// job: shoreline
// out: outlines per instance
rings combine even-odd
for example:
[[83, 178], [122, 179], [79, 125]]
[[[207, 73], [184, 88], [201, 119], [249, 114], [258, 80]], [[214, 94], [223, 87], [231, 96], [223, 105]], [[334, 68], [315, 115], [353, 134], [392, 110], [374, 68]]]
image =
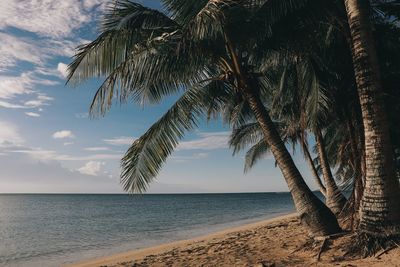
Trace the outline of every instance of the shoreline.
[[66, 265], [70, 267], [143, 267], [147, 266], [158, 267], [168, 266], [172, 267], [191, 266], [246, 266], [263, 267], [268, 266], [272, 267], [289, 266], [343, 266], [372, 267], [389, 266], [400, 266], [400, 248], [395, 247], [390, 250], [380, 252], [376, 255], [368, 258], [362, 258], [358, 255], [348, 256], [347, 249], [354, 240], [354, 234], [350, 233], [322, 240], [314, 240], [310, 238], [295, 213], [292, 213], [240, 226], [232, 227], [205, 235], [189, 239], [167, 243], [159, 245], [87, 260]]
[[265, 226], [284, 220], [288, 220], [296, 218], [296, 213], [290, 213], [267, 219], [257, 222], [250, 223], [239, 226], [235, 226], [207, 234], [192, 238], [169, 242], [158, 245], [145, 248], [131, 250], [126, 252], [118, 253], [108, 256], [94, 258], [74, 263], [63, 265], [65, 267], [86, 267], [109, 266], [114, 266], [120, 263], [143, 259], [147, 256], [156, 254], [160, 254], [169, 250], [180, 248], [184, 248], [194, 243], [201, 242], [208, 242], [214, 239], [223, 237], [232, 233], [252, 230], [252, 229]]

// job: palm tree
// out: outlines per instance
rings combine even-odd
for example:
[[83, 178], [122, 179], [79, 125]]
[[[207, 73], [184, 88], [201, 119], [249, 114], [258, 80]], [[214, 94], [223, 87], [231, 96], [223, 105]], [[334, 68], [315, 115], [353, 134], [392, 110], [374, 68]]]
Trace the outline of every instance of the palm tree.
[[[319, 80], [308, 59], [303, 61], [297, 54], [293, 64], [285, 62], [285, 66], [279, 66], [277, 67], [283, 69], [281, 78], [276, 86], [278, 88], [272, 93], [273, 103], [271, 108], [271, 112], [276, 120], [285, 126], [279, 127], [281, 136], [285, 141], [293, 144], [300, 143], [305, 158], [309, 165], [316, 182], [321, 192], [325, 196], [327, 205], [335, 214], [339, 214], [344, 206], [346, 199], [339, 189], [332, 174], [321, 130], [321, 121], [326, 121], [320, 118], [322, 113], [332, 112], [328, 102], [329, 97]], [[231, 145], [234, 149], [234, 154], [245, 147], [252, 141], [256, 144], [247, 152], [245, 170], [249, 169], [264, 153], [267, 153], [269, 148], [264, 144], [259, 144], [260, 139], [251, 138], [254, 134], [254, 130], [252, 124], [239, 127], [234, 131], [230, 141]], [[308, 149], [306, 133], [309, 129], [316, 138], [316, 145], [319, 163], [321, 167], [325, 185], [322, 184], [318, 172]], [[324, 117], [328, 117], [325, 113]]]
[[379, 63], [375, 48], [370, 19], [370, 2], [363, 0], [344, 0], [350, 30], [354, 70], [362, 113], [365, 137], [366, 182], [361, 204], [360, 223], [359, 227], [360, 239], [366, 254], [373, 252], [386, 244], [388, 237], [399, 234], [400, 218], [400, 187], [395, 171], [394, 158], [389, 129], [389, 123], [385, 108]]
[[[313, 235], [325, 235], [341, 231], [334, 215], [310, 190], [301, 176], [272, 121], [260, 97], [262, 91], [266, 89], [267, 80], [258, 62], [268, 54], [267, 47], [258, 46], [258, 39], [265, 39], [268, 35], [260, 35], [256, 26], [262, 17], [264, 29], [270, 29], [279, 18], [286, 15], [292, 10], [303, 7], [306, 1], [249, 1], [215, 0], [210, 1], [164, 0], [164, 4], [169, 16], [129, 1], [118, 1], [115, 6], [106, 12], [101, 35], [91, 43], [80, 47], [70, 68], [70, 78], [79, 81], [95, 76], [108, 76], [96, 94], [91, 109], [103, 113], [110, 107], [113, 97], [117, 95], [122, 102], [131, 97], [140, 102], [149, 101], [159, 101], [163, 96], [184, 90], [184, 94], [159, 121], [154, 124], [146, 133], [133, 143], [122, 160], [122, 170], [121, 179], [125, 190], [132, 192], [142, 192], [157, 174], [166, 158], [170, 155], [185, 132], [193, 128], [201, 115], [217, 114], [222, 104], [232, 98], [244, 100], [255, 117], [288, 185], [301, 221]], [[206, 98], [213, 100], [209, 103], [205, 102]]]

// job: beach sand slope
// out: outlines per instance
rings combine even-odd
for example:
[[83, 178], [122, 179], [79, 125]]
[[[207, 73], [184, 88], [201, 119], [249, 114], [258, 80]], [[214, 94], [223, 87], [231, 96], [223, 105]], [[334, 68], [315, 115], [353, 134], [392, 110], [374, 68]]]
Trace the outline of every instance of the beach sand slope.
[[[352, 241], [353, 236], [349, 234], [343, 236], [330, 238], [326, 241], [315, 242], [307, 236], [296, 215], [293, 214], [226, 230], [198, 238], [170, 243], [154, 247], [123, 253], [72, 265], [73, 267], [116, 266], [120, 267], [135, 266], [243, 266], [334, 266], [400, 266], [400, 248], [393, 249], [377, 257], [371, 257], [363, 259], [346, 255], [345, 245]], [[325, 243], [322, 250], [322, 243]]]

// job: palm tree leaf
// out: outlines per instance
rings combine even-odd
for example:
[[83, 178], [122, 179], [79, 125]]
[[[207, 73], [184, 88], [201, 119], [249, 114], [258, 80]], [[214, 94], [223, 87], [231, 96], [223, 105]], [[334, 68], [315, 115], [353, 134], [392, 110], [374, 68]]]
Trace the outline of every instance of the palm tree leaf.
[[249, 123], [233, 130], [231, 135], [230, 137], [229, 144], [232, 149], [233, 147], [233, 155], [237, 154], [240, 151], [244, 149], [250, 145], [259, 142], [262, 138], [263, 140], [263, 134], [260, 127], [258, 123], [254, 122], [253, 123]]
[[124, 190], [135, 193], [140, 193], [145, 191], [148, 185], [157, 175], [163, 164], [176, 147], [186, 132], [191, 130], [197, 126], [199, 118], [203, 116], [210, 108], [215, 110], [220, 109], [226, 95], [229, 95], [230, 88], [223, 81], [212, 81], [203, 87], [198, 86], [186, 91], [182, 97], [178, 99], [174, 105], [155, 123], [139, 138], [135, 141], [126, 153], [121, 162], [122, 171], [121, 176], [121, 180]]
[[249, 171], [260, 159], [268, 153], [270, 152], [270, 148], [264, 140], [260, 140], [248, 150], [245, 156], [245, 162], [244, 171], [245, 173]]
[[72, 80], [76, 82], [80, 82], [92, 77], [108, 76], [116, 66], [117, 67], [130, 56], [130, 53], [136, 48], [135, 45], [145, 43], [146, 41], [154, 39], [154, 36], [162, 36], [174, 32], [179, 29], [179, 25], [165, 15], [156, 10], [144, 7], [139, 4], [128, 1], [117, 1], [115, 6], [109, 7], [105, 12], [102, 26], [101, 33], [97, 39], [88, 44], [82, 45], [77, 48], [77, 52], [72, 63], [68, 66], [68, 82]]

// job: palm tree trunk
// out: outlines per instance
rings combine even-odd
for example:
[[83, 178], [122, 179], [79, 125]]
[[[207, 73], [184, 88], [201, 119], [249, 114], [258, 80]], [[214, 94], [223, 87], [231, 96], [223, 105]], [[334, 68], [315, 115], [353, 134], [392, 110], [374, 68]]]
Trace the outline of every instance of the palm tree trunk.
[[400, 192], [399, 183], [396, 177], [391, 143], [389, 134], [388, 121], [384, 105], [382, 86], [380, 79], [380, 72], [372, 34], [371, 25], [369, 19], [369, 1], [365, 0], [344, 0], [345, 3], [352, 41], [354, 71], [356, 80], [362, 113], [365, 137], [366, 179], [364, 192], [361, 203], [359, 232], [370, 240], [377, 240], [393, 233], [399, 233], [398, 228], [400, 224]]
[[339, 232], [341, 230], [334, 214], [325, 206], [321, 200], [316, 197], [306, 184], [295, 164], [290, 154], [284, 144], [261, 100], [252, 93], [252, 90], [246, 86], [244, 86], [244, 95], [248, 102], [256, 118], [262, 129], [263, 133], [273, 155], [287, 183], [293, 198], [294, 203], [302, 224], [308, 229], [310, 234], [316, 236], [323, 235], [327, 235]]
[[317, 149], [322, 171], [323, 176], [326, 189], [326, 205], [331, 209], [334, 214], [338, 215], [341, 211], [346, 203], [346, 199], [342, 193], [339, 189], [336, 183], [332, 174], [325, 149], [323, 137], [321, 132], [318, 128], [315, 132]]
[[315, 166], [312, 158], [307, 145], [303, 140], [302, 143], [302, 147], [304, 155], [314, 177], [314, 179], [318, 187], [320, 192], [322, 193], [325, 198], [326, 196], [326, 189], [322, 182], [317, 170]]
[[361, 162], [363, 150], [358, 149], [359, 145], [358, 143], [357, 145], [357, 140], [355, 134], [355, 130], [350, 118], [348, 118], [347, 123], [349, 135], [351, 150], [351, 154], [353, 159], [354, 177], [354, 186], [353, 190], [354, 194], [354, 214], [358, 211], [360, 204], [363, 192], [362, 171], [362, 162]]
[[225, 38], [227, 50], [232, 60], [234, 72], [238, 82], [237, 87], [241, 92], [244, 98], [248, 103], [253, 113], [263, 132], [265, 140], [269, 147], [285, 179], [292, 196], [299, 217], [302, 224], [308, 231], [311, 236], [319, 236], [328, 235], [342, 231], [334, 214], [324, 205], [322, 201], [315, 196], [306, 184], [295, 164], [290, 154], [284, 144], [275, 126], [255, 89], [258, 88], [257, 83], [250, 84], [249, 76], [242, 71], [242, 67], [237, 55], [235, 48], [229, 38], [225, 33]]

